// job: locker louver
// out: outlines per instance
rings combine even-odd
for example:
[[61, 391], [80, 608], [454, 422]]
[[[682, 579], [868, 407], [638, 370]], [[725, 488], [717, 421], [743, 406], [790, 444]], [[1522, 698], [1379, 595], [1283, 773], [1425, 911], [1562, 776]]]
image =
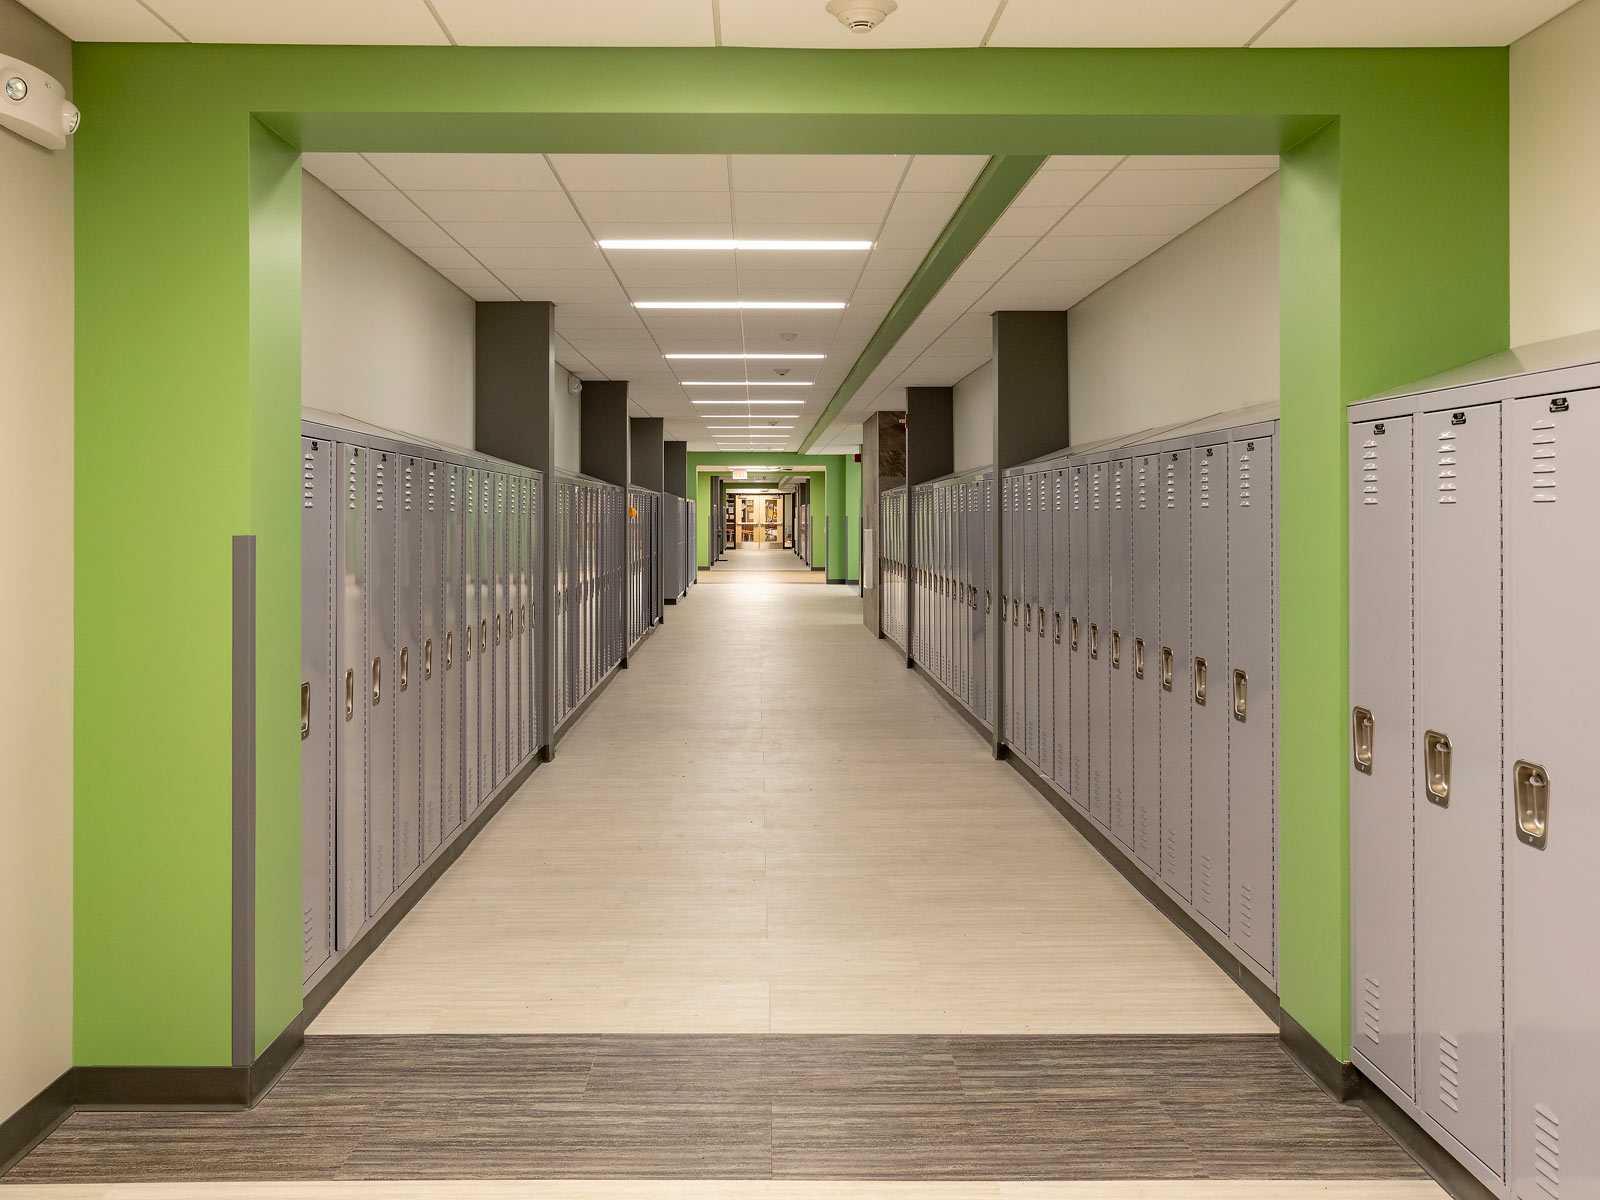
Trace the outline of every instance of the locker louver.
[[1533, 422], [1531, 442], [1531, 483], [1533, 491], [1532, 499], [1536, 503], [1556, 503], [1557, 497], [1556, 424], [1548, 419], [1538, 419]]
[[1382, 1003], [1381, 986], [1378, 980], [1369, 975], [1364, 978], [1363, 996], [1361, 1008], [1362, 1020], [1362, 1031], [1367, 1040], [1375, 1046], [1381, 1044], [1381, 1032], [1382, 1026], [1381, 1011]]
[[1448, 429], [1437, 435], [1438, 443], [1438, 504], [1457, 504], [1456, 494], [1458, 490], [1457, 454], [1458, 450], [1456, 438]]
[[1460, 1112], [1461, 1070], [1460, 1046], [1457, 1039], [1448, 1033], [1441, 1033], [1439, 1038], [1438, 1061], [1438, 1075], [1439, 1093], [1441, 1101], [1456, 1112]]
[[1362, 480], [1363, 504], [1369, 506], [1379, 505], [1379, 458], [1376, 439], [1368, 439], [1362, 445], [1362, 460], [1363, 475]]
[[1533, 1117], [1534, 1159], [1535, 1179], [1539, 1187], [1550, 1196], [1559, 1200], [1560, 1190], [1560, 1122], [1556, 1115], [1543, 1105], [1535, 1105]]

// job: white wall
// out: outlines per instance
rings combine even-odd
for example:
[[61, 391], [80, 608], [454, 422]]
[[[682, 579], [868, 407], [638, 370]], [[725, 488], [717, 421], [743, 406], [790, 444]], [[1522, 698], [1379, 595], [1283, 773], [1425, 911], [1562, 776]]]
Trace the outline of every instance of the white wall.
[[[5, 687], [0, 689], [0, 1072], [0, 1122], [8, 1117], [71, 1066], [72, 1001], [73, 507], [73, 172], [71, 150], [49, 152], [0, 128], [0, 180], [4, 181], [5, 213], [0, 219], [0, 258], [5, 278], [0, 290], [0, 415], [14, 451], [0, 475], [0, 626], [6, 631]], [[0, 48], [55, 75], [70, 89], [70, 42], [10, 0], [0, 0]]]
[[568, 385], [573, 376], [558, 364], [555, 371], [554, 393], [552, 397], [553, 443], [553, 463], [555, 468], [575, 473], [580, 472], [581, 454], [581, 394], [573, 394]]
[[953, 441], [954, 471], [958, 473], [992, 465], [995, 457], [994, 435], [997, 400], [997, 382], [991, 361], [979, 368], [957, 383], [953, 390]]
[[1279, 390], [1278, 180], [1275, 175], [1119, 276], [1069, 311], [1070, 436], [1076, 445], [1276, 400]]
[[1510, 47], [1511, 249], [1511, 343], [1516, 346], [1600, 328], [1600, 140], [1600, 0], [1584, 0]]
[[386, 427], [471, 448], [474, 434], [475, 302], [310, 175], [303, 176], [303, 403]]

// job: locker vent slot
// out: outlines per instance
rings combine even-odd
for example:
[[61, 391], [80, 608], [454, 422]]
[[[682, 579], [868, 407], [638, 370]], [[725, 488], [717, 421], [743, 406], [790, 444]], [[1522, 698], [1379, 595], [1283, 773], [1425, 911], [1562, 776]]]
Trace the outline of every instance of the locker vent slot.
[[1457, 486], [1456, 457], [1457, 447], [1455, 435], [1446, 430], [1439, 435], [1438, 465], [1439, 469], [1439, 484], [1438, 488], [1440, 504], [1457, 504]]
[[1204, 903], [1209, 905], [1212, 901], [1211, 877], [1212, 860], [1210, 854], [1201, 854], [1199, 888], [1201, 898]]
[[1448, 1033], [1441, 1033], [1439, 1043], [1439, 1092], [1441, 1101], [1453, 1111], [1460, 1112], [1460, 1063], [1459, 1044]]
[[1375, 440], [1368, 439], [1363, 445], [1363, 505], [1375, 505], [1379, 503], [1378, 473], [1379, 463]]
[[316, 919], [313, 906], [307, 904], [303, 910], [303, 961], [309, 964], [313, 957], [313, 948]]
[[310, 509], [314, 507], [316, 474], [315, 469], [315, 454], [308, 452], [303, 455], [303, 508]]
[[1559, 1198], [1559, 1118], [1543, 1105], [1535, 1105], [1534, 1126], [1535, 1177], [1540, 1189], [1553, 1198]]
[[1378, 980], [1369, 975], [1364, 977], [1364, 989], [1362, 1009], [1362, 1031], [1367, 1040], [1376, 1045], [1381, 1042], [1381, 987]]
[[1238, 463], [1236, 480], [1238, 504], [1240, 508], [1250, 507], [1251, 484], [1250, 453], [1243, 452], [1238, 455]]
[[1166, 508], [1170, 510], [1176, 508], [1176, 482], [1175, 455], [1166, 465], [1164, 473], [1164, 503]]
[[1556, 442], [1556, 423], [1547, 419], [1534, 421], [1532, 429], [1532, 445], [1531, 478], [1533, 493], [1534, 503], [1553, 503], [1557, 501]]
[[1252, 908], [1253, 896], [1251, 887], [1247, 884], [1240, 883], [1240, 928], [1238, 932], [1240, 941], [1247, 942], [1251, 939], [1253, 916]]
[[1211, 486], [1211, 473], [1210, 469], [1211, 463], [1209, 458], [1201, 458], [1199, 466], [1199, 486], [1198, 491], [1200, 508], [1210, 508]]

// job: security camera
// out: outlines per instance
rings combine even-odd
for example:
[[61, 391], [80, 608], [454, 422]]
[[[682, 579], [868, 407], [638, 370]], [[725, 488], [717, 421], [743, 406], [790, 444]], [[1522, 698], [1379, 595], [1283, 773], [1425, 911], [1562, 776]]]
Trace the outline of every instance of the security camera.
[[583, 388], [582, 380], [575, 376], [569, 376], [567, 386], [568, 394], [575, 395], [580, 394]]
[[828, 12], [833, 15], [853, 33], [865, 34], [871, 31], [898, 8], [897, 0], [830, 0], [826, 6]]
[[77, 131], [81, 118], [79, 110], [68, 100], [61, 83], [40, 69], [18, 60], [0, 57], [0, 125], [46, 148], [60, 149], [65, 147], [67, 137]]

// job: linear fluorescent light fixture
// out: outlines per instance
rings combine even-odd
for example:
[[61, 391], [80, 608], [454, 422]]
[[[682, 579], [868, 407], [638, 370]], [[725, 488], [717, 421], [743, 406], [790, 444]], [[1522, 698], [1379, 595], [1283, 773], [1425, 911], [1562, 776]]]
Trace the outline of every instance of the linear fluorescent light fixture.
[[663, 355], [666, 360], [685, 360], [700, 361], [723, 360], [767, 360], [780, 361], [803, 360], [813, 361], [826, 359], [824, 354], [801, 353], [791, 354], [761, 353], [729, 353], [699, 354], [680, 353]]
[[804, 400], [753, 399], [715, 400], [695, 399], [690, 402], [695, 405], [706, 406], [722, 406], [731, 405], [754, 406], [766, 406], [781, 405], [791, 407], [799, 407], [804, 405]]
[[764, 428], [772, 431], [792, 429], [796, 426], [790, 425], [767, 426], [763, 427], [752, 424], [748, 425], [733, 425], [705, 426], [711, 430], [726, 431], [747, 430]]
[[828, 301], [735, 301], [635, 301], [632, 306], [639, 310], [841, 310], [847, 307], [846, 302]]
[[874, 242], [867, 240], [732, 239], [602, 239], [596, 244], [606, 250], [724, 251], [731, 250], [815, 251], [868, 251], [874, 248]]
[[740, 387], [744, 386], [767, 387], [798, 387], [809, 388], [815, 385], [809, 381], [761, 381], [748, 379], [740, 381], [683, 381], [680, 386], [687, 387]]

